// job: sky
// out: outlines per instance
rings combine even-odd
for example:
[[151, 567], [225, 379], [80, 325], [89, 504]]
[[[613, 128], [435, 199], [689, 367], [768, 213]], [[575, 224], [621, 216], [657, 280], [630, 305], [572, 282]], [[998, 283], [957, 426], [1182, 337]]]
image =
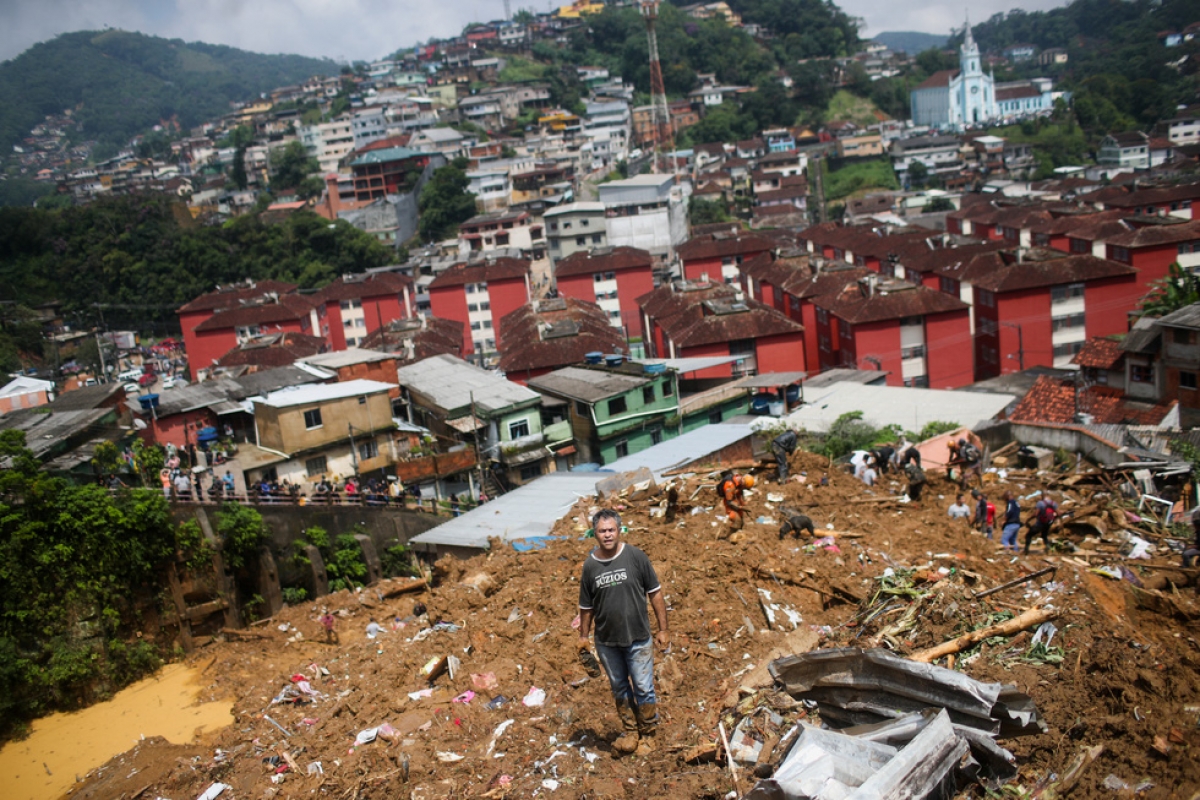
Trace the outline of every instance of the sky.
[[[65, 32], [113, 27], [171, 38], [228, 45], [261, 53], [290, 53], [339, 60], [373, 60], [425, 40], [457, 35], [467, 23], [504, 17], [504, 0], [0, 0], [0, 60], [12, 59], [34, 44]], [[928, 0], [920, 4], [879, 0], [842, 0], [838, 4], [845, 11], [864, 20], [863, 34], [868, 36], [885, 31], [916, 31], [942, 34], [962, 25], [964, 5], [953, 0]], [[1015, 7], [1034, 12], [1065, 4], [1065, 0], [1022, 0], [1019, 6], [1011, 0], [978, 0], [969, 7], [975, 22]], [[510, 0], [513, 11], [525, 8], [542, 12], [560, 4], [539, 0]]]

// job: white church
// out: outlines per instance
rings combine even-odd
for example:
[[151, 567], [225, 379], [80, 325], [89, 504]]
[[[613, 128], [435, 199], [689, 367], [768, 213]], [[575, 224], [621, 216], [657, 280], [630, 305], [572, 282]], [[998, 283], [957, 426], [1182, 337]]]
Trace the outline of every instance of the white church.
[[1055, 97], [1050, 80], [1044, 78], [1006, 83], [996, 83], [992, 75], [983, 73], [979, 49], [973, 38], [968, 20], [960, 53], [960, 69], [937, 72], [911, 91], [912, 124], [943, 129], [960, 129], [1013, 117], [1050, 112]]

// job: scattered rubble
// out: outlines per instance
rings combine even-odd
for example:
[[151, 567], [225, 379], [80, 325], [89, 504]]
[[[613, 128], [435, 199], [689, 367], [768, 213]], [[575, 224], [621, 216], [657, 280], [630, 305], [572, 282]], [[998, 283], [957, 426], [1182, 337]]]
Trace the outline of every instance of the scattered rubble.
[[[662, 581], [672, 626], [672, 647], [655, 655], [662, 724], [651, 753], [616, 759], [609, 745], [619, 729], [606, 681], [579, 659], [577, 624], [578, 570], [592, 543], [585, 536], [595, 501], [579, 503], [539, 549], [521, 552], [501, 544], [471, 560], [440, 559], [429, 584], [412, 582], [326, 596], [320, 603], [349, 618], [338, 645], [324, 644], [315, 606], [286, 608], [253, 639], [231, 635], [201, 651], [205, 698], [233, 697], [236, 722], [193, 748], [150, 739], [87, 776], [70, 795], [77, 798], [156, 797], [189, 800], [224, 784], [223, 797], [435, 798], [446, 797], [650, 797], [859, 798], [961, 796], [1111, 798], [1134, 792], [1144, 798], [1196, 797], [1200, 770], [1191, 748], [1200, 746], [1196, 572], [1177, 568], [1180, 547], [1159, 509], [1136, 511], [1142, 487], [1119, 471], [1061, 472], [1012, 468], [986, 473], [983, 486], [993, 500], [1012, 489], [1028, 514], [1038, 493], [1054, 491], [1063, 514], [1047, 554], [1038, 541], [1031, 556], [1014, 556], [945, 512], [959, 488], [934, 471], [920, 503], [875, 502], [903, 496], [904, 486], [894, 473], [869, 489], [814, 454], [797, 453], [792, 470], [799, 477], [829, 473], [829, 485], [803, 480], [753, 491], [745, 529], [729, 537], [709, 473], [673, 475], [668, 481], [615, 480], [609, 502], [623, 513], [627, 540], [647, 551]], [[812, 518], [817, 537], [779, 538], [778, 525], [753, 522], [760, 515], [777, 520], [783, 504]], [[361, 630], [368, 616], [378, 618], [386, 631], [370, 641]]]

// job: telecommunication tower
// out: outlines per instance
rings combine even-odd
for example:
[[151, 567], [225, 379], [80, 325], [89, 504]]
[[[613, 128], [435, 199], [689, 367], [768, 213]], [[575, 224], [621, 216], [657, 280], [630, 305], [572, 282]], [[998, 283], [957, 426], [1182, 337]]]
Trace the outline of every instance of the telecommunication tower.
[[512, 21], [512, 16], [510, 4], [510, 0], [504, 0], [505, 21]]
[[658, 173], [658, 155], [673, 151], [673, 135], [659, 55], [655, 28], [657, 19], [660, 0], [640, 0], [640, 10], [646, 22], [649, 50], [649, 58], [651, 93], [651, 127], [654, 150], [658, 151], [652, 161], [652, 171]]

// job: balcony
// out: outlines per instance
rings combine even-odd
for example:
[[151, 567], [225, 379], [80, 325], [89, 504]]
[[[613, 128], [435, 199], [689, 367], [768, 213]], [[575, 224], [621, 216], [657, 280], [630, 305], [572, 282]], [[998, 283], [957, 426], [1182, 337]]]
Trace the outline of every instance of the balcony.
[[395, 465], [396, 474], [404, 483], [419, 482], [445, 477], [473, 469], [476, 464], [474, 448], [467, 447], [453, 452], [435, 454], [404, 459]]

